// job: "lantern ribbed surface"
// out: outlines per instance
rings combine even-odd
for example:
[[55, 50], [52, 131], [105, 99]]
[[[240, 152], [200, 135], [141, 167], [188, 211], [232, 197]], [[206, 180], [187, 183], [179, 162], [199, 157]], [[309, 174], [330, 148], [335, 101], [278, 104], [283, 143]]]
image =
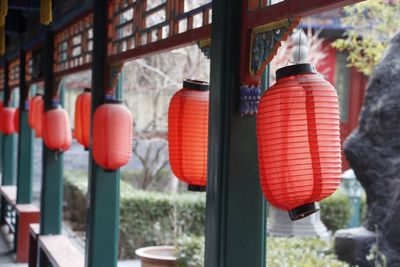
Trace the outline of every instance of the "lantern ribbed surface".
[[115, 170], [128, 163], [132, 153], [133, 125], [133, 121], [131, 113], [128, 108], [124, 106], [120, 101], [115, 103], [108, 103], [100, 105], [96, 110], [93, 116], [93, 130], [92, 151], [95, 162], [101, 167], [106, 170]]
[[38, 100], [34, 102], [33, 111], [33, 128], [35, 131], [35, 137], [40, 138], [42, 137], [43, 133], [43, 124], [44, 106], [44, 102], [43, 98], [39, 98]]
[[277, 70], [277, 82], [270, 88], [266, 92], [261, 99], [257, 117], [257, 130], [259, 165], [260, 176], [263, 193], [271, 204], [281, 209], [288, 211], [291, 219], [296, 220], [311, 214], [318, 210], [316, 203], [332, 194], [339, 187], [341, 172], [341, 155], [339, 109], [336, 91], [332, 85], [317, 74], [309, 64], [300, 64]]
[[12, 107], [3, 107], [1, 110], [1, 118], [0, 129], [3, 135], [9, 135], [14, 133], [15, 132], [14, 123], [14, 119], [16, 111], [16, 109]]
[[38, 101], [44, 98], [40, 95], [33, 96], [29, 103], [29, 114], [28, 119], [29, 125], [32, 129], [36, 128], [34, 127], [35, 121], [35, 108], [37, 104]]
[[20, 110], [21, 109], [17, 108], [14, 116], [14, 129], [15, 133], [19, 133], [19, 124]]
[[66, 151], [70, 148], [72, 141], [72, 136], [69, 119], [67, 112], [63, 108], [59, 107], [48, 110], [44, 113], [43, 120], [43, 140], [45, 144], [49, 149], [58, 151], [62, 152]]
[[206, 184], [207, 173], [208, 143], [208, 127], [209, 97], [208, 84], [200, 81], [186, 80], [182, 89], [175, 94], [172, 98], [169, 106], [168, 119], [168, 129], [169, 157], [171, 168], [175, 176], [189, 185], [189, 190], [200, 191], [204, 191]]
[[88, 90], [79, 95], [76, 101], [75, 108], [75, 112], [74, 129], [75, 137], [79, 143], [85, 147], [85, 149], [89, 149], [90, 137], [90, 123], [91, 101], [91, 94]]

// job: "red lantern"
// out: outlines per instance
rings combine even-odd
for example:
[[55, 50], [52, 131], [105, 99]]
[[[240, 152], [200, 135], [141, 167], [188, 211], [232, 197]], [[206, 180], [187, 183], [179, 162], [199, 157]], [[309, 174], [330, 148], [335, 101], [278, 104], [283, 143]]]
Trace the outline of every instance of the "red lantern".
[[96, 110], [93, 116], [93, 131], [92, 150], [94, 159], [97, 164], [106, 170], [115, 170], [128, 163], [132, 153], [133, 123], [131, 112], [122, 103], [122, 101], [114, 100], [108, 100], [108, 102], [99, 106]]
[[277, 82], [266, 91], [260, 102], [257, 118], [257, 131], [259, 166], [260, 176], [263, 193], [271, 204], [281, 209], [289, 211], [289, 215], [292, 220], [300, 219], [319, 210], [317, 202], [330, 195], [339, 187], [341, 172], [341, 157], [339, 109], [337, 95], [333, 86], [316, 73], [315, 68], [309, 64], [299, 64], [279, 69], [276, 74]]
[[19, 133], [19, 122], [20, 112], [19, 108], [17, 108], [15, 113], [14, 120], [14, 127], [15, 133]]
[[35, 137], [40, 138], [42, 137], [43, 128], [43, 124], [44, 104], [44, 100], [41, 98], [36, 101], [35, 102], [33, 108], [33, 127], [35, 131]]
[[32, 129], [35, 129], [35, 110], [34, 110], [36, 106], [38, 101], [44, 98], [40, 95], [37, 95], [33, 97], [29, 103], [29, 115], [28, 119], [29, 125]]
[[43, 140], [45, 144], [49, 149], [58, 151], [63, 152], [69, 149], [71, 145], [72, 141], [72, 137], [68, 115], [66, 111], [60, 107], [59, 107], [48, 110], [44, 113], [43, 122]]
[[14, 133], [15, 132], [14, 125], [14, 119], [16, 111], [16, 109], [12, 107], [3, 107], [1, 110], [1, 125], [0, 129], [3, 135], [9, 135]]
[[75, 137], [79, 143], [83, 145], [87, 149], [89, 148], [90, 138], [90, 123], [91, 101], [91, 94], [90, 89], [85, 89], [85, 91], [78, 96], [75, 107], [75, 118], [74, 123]]
[[209, 100], [209, 87], [207, 83], [201, 81], [189, 80], [185, 80], [183, 84], [183, 88], [172, 97], [169, 108], [168, 117], [168, 129], [169, 157], [171, 168], [174, 174], [182, 181], [189, 184], [189, 190], [194, 191], [204, 191], [206, 187], [208, 149], [208, 122]]

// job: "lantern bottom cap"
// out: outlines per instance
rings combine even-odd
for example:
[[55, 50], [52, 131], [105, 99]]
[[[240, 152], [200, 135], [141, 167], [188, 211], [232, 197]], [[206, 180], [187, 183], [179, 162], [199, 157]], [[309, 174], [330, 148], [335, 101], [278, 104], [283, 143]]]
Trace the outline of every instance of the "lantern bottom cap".
[[188, 191], [201, 192], [205, 192], [206, 190], [206, 186], [196, 185], [190, 185], [189, 183], [188, 187]]
[[318, 203], [314, 202], [312, 203], [308, 203], [295, 208], [290, 210], [289, 212], [289, 216], [292, 221], [298, 220], [306, 217], [320, 210]]

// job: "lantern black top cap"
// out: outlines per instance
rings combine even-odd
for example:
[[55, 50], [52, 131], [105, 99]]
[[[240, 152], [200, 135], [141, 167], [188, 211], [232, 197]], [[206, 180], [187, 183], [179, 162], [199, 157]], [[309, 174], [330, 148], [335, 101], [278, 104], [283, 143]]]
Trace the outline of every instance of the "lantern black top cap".
[[123, 100], [115, 99], [107, 99], [106, 98], [105, 103], [110, 104], [122, 104], [123, 102]]
[[307, 63], [302, 63], [304, 64], [299, 64], [287, 66], [279, 69], [276, 72], [276, 80], [287, 77], [302, 74], [306, 74], [317, 73], [315, 66], [311, 64]]
[[185, 79], [183, 83], [183, 88], [195, 90], [204, 91], [208, 91], [209, 89], [209, 85], [207, 82], [198, 80]]

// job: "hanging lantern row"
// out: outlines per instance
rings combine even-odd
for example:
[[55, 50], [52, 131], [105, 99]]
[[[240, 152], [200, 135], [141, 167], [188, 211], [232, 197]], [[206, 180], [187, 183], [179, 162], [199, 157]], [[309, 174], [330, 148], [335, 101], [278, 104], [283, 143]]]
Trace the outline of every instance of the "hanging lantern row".
[[192, 191], [204, 191], [206, 188], [208, 145], [208, 123], [209, 101], [209, 87], [207, 83], [201, 81], [191, 80], [185, 80], [183, 83], [183, 88], [172, 97], [169, 107], [168, 118], [169, 157], [171, 168], [176, 177], [189, 185], [188, 189]]
[[43, 120], [43, 140], [45, 144], [49, 149], [60, 152], [64, 152], [68, 150], [72, 143], [72, 136], [71, 131], [70, 124], [67, 112], [62, 108], [60, 106], [58, 101], [53, 101], [52, 108], [44, 113]]
[[1, 111], [0, 130], [3, 135], [10, 135], [14, 133], [15, 131], [14, 123], [14, 119], [16, 111], [16, 109], [12, 107], [2, 107]]
[[82, 145], [84, 146], [85, 150], [89, 150], [90, 138], [90, 123], [91, 101], [91, 94], [90, 89], [85, 89], [85, 91], [79, 95], [76, 101], [75, 109], [74, 132], [76, 140]]
[[119, 100], [109, 100], [104, 104], [100, 105], [95, 111], [93, 117], [93, 131], [92, 150], [94, 161], [102, 168], [109, 171], [115, 170], [128, 163], [132, 153], [133, 125], [132, 115], [128, 108]]
[[338, 99], [334, 87], [320, 76], [311, 64], [299, 64], [279, 69], [276, 74], [277, 82], [267, 90], [261, 100], [257, 117], [257, 133], [260, 176], [263, 193], [271, 204], [281, 209], [288, 211], [292, 220], [300, 219], [319, 210], [317, 202], [331, 195], [339, 187], [341, 172], [341, 152], [339, 110]]
[[[277, 80], [276, 84], [269, 88], [261, 99], [257, 120], [257, 133], [260, 177], [263, 193], [270, 203], [278, 208], [288, 211], [291, 219], [296, 220], [307, 216], [319, 210], [317, 202], [331, 195], [338, 187], [340, 182], [341, 166], [340, 124], [339, 117], [338, 99], [334, 87], [320, 76], [311, 64], [299, 64], [279, 69], [276, 74]], [[208, 105], [209, 101], [208, 86], [203, 82], [186, 80], [184, 84], [184, 88], [176, 93], [171, 99], [168, 117], [168, 134], [170, 162], [173, 173], [182, 181], [189, 184], [189, 189], [195, 190], [204, 189], [206, 185], [208, 130]]]

